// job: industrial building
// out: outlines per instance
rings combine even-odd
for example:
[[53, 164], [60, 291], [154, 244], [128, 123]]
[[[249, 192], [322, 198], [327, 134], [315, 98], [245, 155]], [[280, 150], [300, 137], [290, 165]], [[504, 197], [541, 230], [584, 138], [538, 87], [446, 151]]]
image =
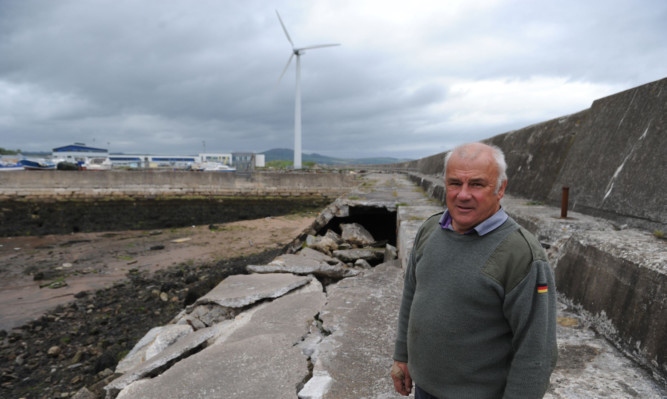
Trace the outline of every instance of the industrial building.
[[103, 161], [109, 164], [111, 168], [200, 170], [221, 171], [249, 171], [255, 168], [264, 166], [264, 155], [247, 152], [223, 153], [201, 153], [197, 155], [160, 155], [138, 154], [109, 154], [107, 149], [86, 146], [84, 143], [75, 143], [67, 146], [53, 148], [52, 153], [52, 160], [57, 163], [62, 162], [70, 162], [85, 168], [88, 165], [99, 164]]

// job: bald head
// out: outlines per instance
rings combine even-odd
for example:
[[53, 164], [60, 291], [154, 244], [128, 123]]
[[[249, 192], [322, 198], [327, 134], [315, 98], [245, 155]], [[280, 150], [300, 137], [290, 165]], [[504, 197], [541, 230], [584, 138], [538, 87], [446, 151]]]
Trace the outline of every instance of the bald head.
[[507, 181], [506, 169], [507, 167], [504, 154], [501, 149], [496, 146], [476, 142], [461, 145], [455, 148], [446, 155], [444, 162], [444, 174], [447, 175], [447, 167], [449, 162], [452, 157], [456, 157], [460, 159], [473, 161], [481, 157], [488, 157], [489, 160], [494, 163], [497, 171], [496, 194], [501, 187], [503, 182]]

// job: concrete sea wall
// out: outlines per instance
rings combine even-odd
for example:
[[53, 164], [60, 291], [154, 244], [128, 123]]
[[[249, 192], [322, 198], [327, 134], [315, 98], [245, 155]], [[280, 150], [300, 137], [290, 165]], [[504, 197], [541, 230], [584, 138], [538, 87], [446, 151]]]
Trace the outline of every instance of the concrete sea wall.
[[259, 196], [319, 196], [333, 199], [343, 194], [356, 184], [355, 176], [347, 173], [303, 173], [258, 172], [241, 177], [234, 173], [221, 172], [151, 171], [21, 171], [0, 173], [0, 200], [27, 197], [33, 199], [52, 198], [56, 199], [137, 196], [143, 198], [159, 196]]
[[239, 220], [281, 215], [299, 210], [319, 210], [357, 184], [355, 175], [343, 173], [256, 173], [248, 177], [240, 177], [232, 173], [121, 171], [21, 171], [0, 174], [0, 236], [59, 234], [78, 232], [137, 229], [150, 229], [212, 223], [224, 223]]
[[[619, 225], [627, 225], [653, 231], [667, 229], [666, 194], [667, 178], [667, 78], [594, 101], [590, 108], [577, 113], [530, 126], [490, 138], [485, 142], [497, 145], [506, 153], [509, 179], [508, 194], [560, 206], [562, 187], [569, 187], [569, 209], [614, 221]], [[396, 166], [427, 176], [442, 176], [446, 152]]]

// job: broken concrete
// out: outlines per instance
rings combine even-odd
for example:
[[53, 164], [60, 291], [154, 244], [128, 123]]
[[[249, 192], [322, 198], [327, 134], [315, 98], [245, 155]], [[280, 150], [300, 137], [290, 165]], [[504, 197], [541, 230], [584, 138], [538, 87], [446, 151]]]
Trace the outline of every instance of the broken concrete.
[[364, 227], [357, 223], [352, 223], [348, 224], [341, 224], [342, 235], [341, 235], [343, 240], [353, 245], [366, 246], [372, 245], [376, 241], [373, 237]]
[[202, 345], [210, 338], [216, 335], [219, 329], [227, 327], [224, 322], [213, 327], [203, 329], [188, 335], [165, 349], [160, 354], [145, 361], [133, 364], [134, 367], [128, 369], [127, 366], [116, 370], [117, 373], [124, 373], [121, 377], [116, 379], [105, 387], [108, 398], [113, 398], [119, 392], [138, 380], [158, 374], [161, 370], [165, 369], [183, 357], [187, 357], [189, 353]]
[[308, 235], [306, 242], [307, 246], [321, 252], [329, 254], [338, 247], [338, 244], [330, 237], [325, 236], [323, 237]]
[[257, 274], [253, 275], [236, 275], [228, 277], [211, 291], [196, 301], [192, 307], [211, 303], [222, 307], [233, 308], [242, 308], [256, 302], [266, 299], [271, 299], [279, 297], [290, 291], [307, 284], [311, 279], [311, 277], [302, 277], [286, 274], [272, 274], [268, 275]]
[[193, 332], [193, 328], [188, 325], [168, 325], [160, 327], [156, 327], [152, 329], [135, 346], [116, 367], [116, 373], [124, 374], [131, 370], [140, 364], [163, 352], [169, 346], [177, 341], [181, 338]]
[[335, 261], [332, 265], [329, 261], [316, 259], [306, 256], [300, 255], [285, 254], [278, 257], [267, 265], [249, 265], [246, 269], [252, 273], [290, 273], [298, 275], [313, 275], [338, 279], [357, 275], [359, 272], [346, 266], [339, 261]]
[[320, 315], [324, 329], [331, 333], [319, 344], [319, 352], [313, 374], [321, 377], [306, 386], [317, 385], [328, 382], [326, 376], [335, 382], [318, 398], [364, 398], [397, 397], [388, 373], [391, 362], [396, 329], [396, 321], [402, 288], [403, 277], [399, 261], [379, 265], [361, 276], [343, 280], [328, 287], [328, 301]]
[[383, 248], [354, 248], [352, 249], [342, 250], [338, 250], [334, 251], [333, 256], [339, 259], [344, 262], [348, 263], [349, 262], [354, 263], [358, 259], [362, 259], [370, 263], [374, 263], [376, 264], [380, 262], [384, 259], [385, 249]]
[[243, 340], [233, 342], [203, 351], [180, 362], [175, 366], [155, 378], [138, 381], [124, 389], [117, 397], [118, 399], [157, 398], [205, 399], [210, 398], [278, 398], [293, 399], [299, 386], [308, 375], [307, 361], [298, 348], [284, 345], [284, 337], [278, 334], [257, 336]]
[[105, 388], [111, 397], [121, 387], [118, 398], [136, 398], [140, 397], [163, 398], [257, 397], [266, 397], [267, 392], [271, 392], [271, 397], [284, 398], [293, 398], [309, 374], [307, 358], [296, 345], [302, 341], [305, 333], [325, 300], [321, 285], [315, 281], [309, 285], [263, 305], [237, 320], [225, 322], [205, 335], [214, 341], [203, 350], [181, 361], [157, 377], [150, 379], [138, 380], [149, 374], [128, 373]]

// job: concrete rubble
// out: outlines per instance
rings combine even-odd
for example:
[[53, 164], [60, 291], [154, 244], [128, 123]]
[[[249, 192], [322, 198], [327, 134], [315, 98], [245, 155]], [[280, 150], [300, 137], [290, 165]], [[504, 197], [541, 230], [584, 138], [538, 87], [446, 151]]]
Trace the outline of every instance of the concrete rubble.
[[[338, 200], [321, 213], [313, 228], [301, 242], [312, 245], [278, 257], [266, 265], [251, 265], [246, 268], [252, 274], [229, 277], [177, 316], [170, 325], [153, 328], [116, 368], [117, 378], [105, 387], [108, 398], [309, 398], [399, 398], [389, 376], [405, 264], [417, 230], [425, 218], [441, 210], [441, 206], [429, 199], [401, 174], [369, 174], [355, 194], [355, 200]], [[667, 398], [667, 390], [645, 371], [590, 328], [590, 321], [565, 299], [560, 305], [558, 335], [560, 358], [546, 398]], [[389, 247], [370, 249], [377, 242], [371, 237], [348, 245], [364, 247], [339, 249], [343, 243], [332, 234], [315, 236], [332, 219], [346, 214], [354, 206], [384, 207], [397, 215], [397, 248]], [[544, 227], [544, 219], [534, 216], [535, 207], [525, 209], [511, 199], [503, 204], [516, 219], [525, 219], [541, 230], [540, 240], [549, 246], [552, 260], [557, 259], [563, 237], [554, 235], [553, 231], [563, 232], [563, 227]], [[352, 258], [338, 259], [336, 253], [353, 250], [374, 252], [373, 261], [366, 266]]]
[[247, 270], [253, 273], [292, 273], [298, 275], [307, 275], [312, 274], [316, 276], [334, 278], [338, 279], [357, 275], [359, 271], [350, 268], [338, 260], [331, 258], [324, 254], [314, 256], [309, 251], [310, 257], [303, 254], [287, 254], [279, 256], [267, 265], [248, 265]]

